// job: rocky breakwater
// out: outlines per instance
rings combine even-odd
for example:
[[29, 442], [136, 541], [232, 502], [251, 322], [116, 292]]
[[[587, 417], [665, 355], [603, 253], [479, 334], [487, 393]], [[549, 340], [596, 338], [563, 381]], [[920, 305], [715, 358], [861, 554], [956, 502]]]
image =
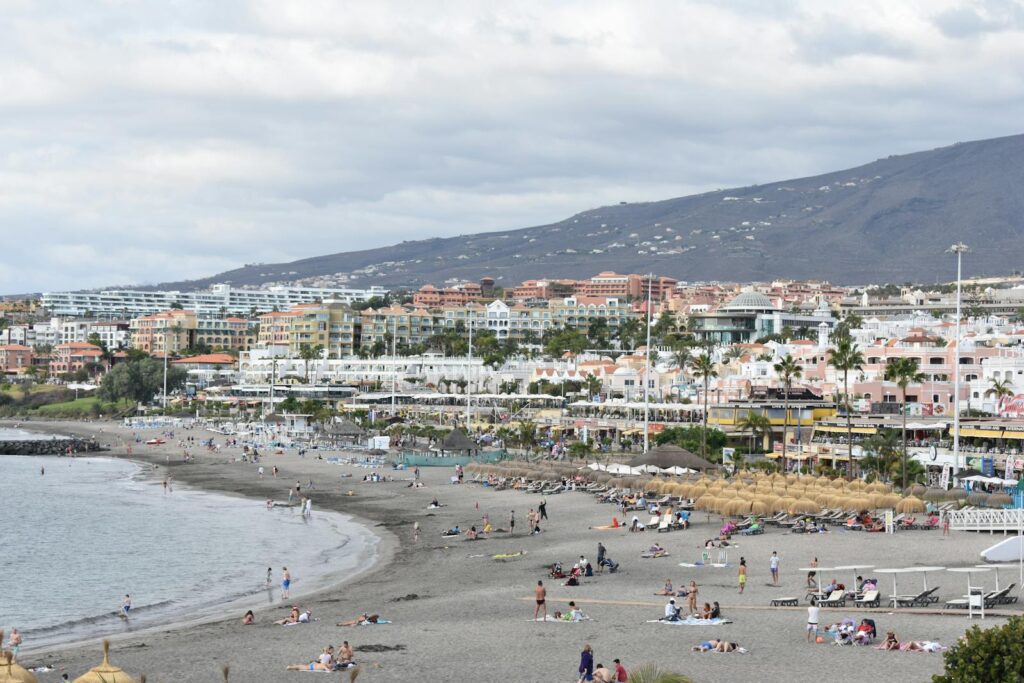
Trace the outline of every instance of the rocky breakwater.
[[66, 455], [70, 452], [79, 454], [97, 452], [105, 449], [98, 442], [92, 439], [65, 437], [55, 437], [51, 439], [0, 439], [0, 454], [13, 455]]

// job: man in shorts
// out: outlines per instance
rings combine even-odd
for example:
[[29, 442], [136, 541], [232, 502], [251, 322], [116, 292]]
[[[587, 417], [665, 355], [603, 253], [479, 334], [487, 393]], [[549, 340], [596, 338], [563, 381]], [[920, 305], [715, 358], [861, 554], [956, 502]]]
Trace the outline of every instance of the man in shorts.
[[546, 621], [547, 614], [546, 609], [546, 590], [541, 580], [538, 580], [535, 590], [535, 596], [536, 604], [534, 618], [535, 622], [543, 609], [543, 620]]
[[817, 605], [817, 599], [812, 596], [808, 610], [808, 616], [806, 629], [807, 633], [807, 642], [814, 643], [817, 639], [820, 614], [820, 609]]
[[282, 600], [289, 599], [289, 593], [291, 580], [291, 576], [289, 571], [288, 571], [287, 567], [283, 567], [282, 572]]
[[773, 585], [778, 586], [779, 584], [779, 569], [780, 559], [777, 554], [777, 551], [773, 551], [770, 561], [770, 568]]
[[743, 595], [747, 578], [747, 569], [745, 561], [745, 558], [741, 557], [738, 570], [738, 577], [739, 593]]

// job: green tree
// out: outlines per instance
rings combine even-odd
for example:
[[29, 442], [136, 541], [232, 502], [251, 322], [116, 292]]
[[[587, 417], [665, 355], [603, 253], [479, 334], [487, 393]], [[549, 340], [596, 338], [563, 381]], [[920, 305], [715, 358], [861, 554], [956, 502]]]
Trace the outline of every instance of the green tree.
[[791, 355], [787, 354], [783, 359], [773, 365], [773, 369], [783, 383], [784, 387], [784, 410], [782, 444], [783, 444], [783, 463], [786, 459], [787, 449], [787, 439], [789, 416], [789, 400], [793, 381], [801, 378], [803, 369]]
[[632, 350], [640, 345], [640, 340], [646, 338], [646, 324], [638, 318], [631, 318], [620, 323], [616, 332], [616, 336], [619, 344], [619, 348], [625, 350], [627, 349]]
[[680, 374], [685, 377], [686, 371], [690, 366], [692, 361], [692, 357], [688, 346], [681, 344], [677, 344], [674, 348], [672, 354], [672, 361], [680, 370]]
[[600, 394], [603, 384], [601, 380], [595, 375], [591, 374], [587, 376], [584, 386], [585, 386], [589, 399]]
[[758, 440], [759, 437], [763, 439], [764, 435], [769, 434], [771, 430], [771, 421], [769, 417], [763, 413], [752, 410], [748, 410], [746, 414], [737, 421], [737, 429], [742, 432], [751, 432], [751, 452], [754, 452], [754, 445]]
[[855, 474], [854, 470], [855, 464], [853, 456], [852, 423], [852, 409], [851, 396], [849, 388], [849, 371], [860, 371], [865, 361], [864, 357], [858, 346], [853, 342], [849, 334], [843, 334], [837, 338], [835, 347], [830, 350], [829, 364], [842, 374], [844, 389], [843, 398], [847, 420], [847, 442], [849, 450], [849, 472], [851, 477]]
[[989, 683], [1016, 683], [1024, 679], [1024, 617], [1014, 616], [1002, 625], [984, 629], [974, 626], [960, 639], [955, 642], [943, 655], [945, 667], [944, 673], [932, 676], [932, 683], [972, 683], [982, 681]]
[[659, 445], [670, 443], [695, 453], [701, 448], [701, 443], [706, 444], [707, 449], [714, 457], [708, 459], [715, 459], [720, 456], [721, 450], [727, 443], [727, 438], [724, 432], [717, 429], [708, 429], [698, 426], [690, 427], [674, 427], [665, 429], [654, 436], [654, 442]]
[[545, 332], [544, 339], [544, 353], [552, 357], [558, 357], [567, 352], [580, 353], [586, 349], [588, 342], [587, 338], [581, 331], [571, 328], [564, 328], [560, 329], [552, 329]]
[[587, 336], [590, 343], [596, 348], [603, 349], [608, 347], [611, 331], [606, 318], [602, 317], [593, 317], [588, 320]]
[[319, 344], [315, 345], [311, 345], [307, 343], [301, 343], [299, 350], [299, 356], [304, 362], [304, 367], [305, 383], [309, 384], [309, 362], [320, 358], [324, 347]]
[[708, 424], [708, 403], [709, 385], [711, 378], [718, 376], [714, 363], [711, 358], [707, 353], [702, 353], [692, 364], [692, 371], [695, 378], [699, 378], [703, 380], [704, 391], [703, 400], [703, 424], [701, 444], [701, 457], [707, 458], [707, 449], [706, 436]]
[[653, 339], [660, 343], [665, 343], [669, 336], [675, 333], [677, 326], [677, 322], [674, 313], [666, 310], [662, 312], [652, 326], [651, 331]]
[[739, 346], [735, 345], [731, 345], [724, 353], [724, 359], [728, 362], [740, 359], [745, 354], [745, 350]]
[[902, 458], [903, 466], [902, 489], [906, 492], [907, 482], [907, 462], [908, 458], [906, 424], [906, 416], [907, 410], [906, 399], [907, 387], [911, 384], [919, 384], [925, 381], [925, 376], [920, 370], [919, 362], [917, 358], [904, 357], [895, 359], [887, 365], [884, 375], [884, 380], [895, 382], [901, 389], [902, 439]]
[[524, 421], [519, 424], [517, 439], [519, 446], [527, 450], [531, 450], [536, 445], [537, 439], [537, 427], [535, 423], [531, 421]]
[[1014, 396], [1012, 379], [1008, 378], [1004, 379], [990, 378], [990, 387], [984, 393], [984, 398], [994, 397], [996, 406], [996, 414], [999, 415], [999, 406], [1002, 399]]
[[[103, 400], [116, 401], [124, 399], [145, 403], [150, 401], [163, 389], [163, 362], [149, 357], [141, 359], [131, 360], [115, 365], [104, 377], [98, 393]], [[187, 376], [184, 370], [172, 366], [168, 368], [167, 379], [168, 393], [181, 389], [184, 385]]]
[[879, 479], [887, 481], [891, 479], [894, 469], [898, 468], [899, 462], [899, 435], [895, 430], [885, 429], [863, 441], [863, 448], [865, 455], [862, 461], [865, 470], [870, 471], [874, 470]]

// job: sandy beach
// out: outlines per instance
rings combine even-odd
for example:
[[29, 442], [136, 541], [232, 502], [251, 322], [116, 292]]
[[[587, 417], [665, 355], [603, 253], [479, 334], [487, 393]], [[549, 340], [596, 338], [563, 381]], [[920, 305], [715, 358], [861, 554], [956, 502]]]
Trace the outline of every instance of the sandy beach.
[[[157, 466], [154, 476], [169, 474], [180, 484], [250, 497], [257, 506], [269, 498], [284, 500], [295, 482], [315, 481], [314, 508], [341, 511], [368, 525], [380, 538], [377, 562], [371, 569], [342, 584], [293, 601], [312, 610], [317, 622], [287, 629], [270, 623], [286, 614], [291, 601], [256, 609], [257, 624], [243, 628], [240, 614], [224, 614], [224, 619], [114, 636], [112, 661], [133, 675], [146, 674], [150, 681], [220, 681], [220, 665], [230, 664], [233, 680], [260, 682], [302, 680], [304, 673], [284, 671], [287, 664], [309, 662], [327, 644], [352, 643], [366, 681], [454, 680], [470, 674], [474, 680], [573, 681], [582, 644], [592, 644], [598, 663], [620, 658], [627, 668], [653, 662], [701, 681], [771, 680], [924, 681], [942, 669], [941, 654], [880, 652], [872, 648], [806, 644], [806, 608], [769, 608], [771, 598], [804, 595], [805, 573], [797, 570], [817, 557], [821, 566], [859, 564], [880, 567], [923, 565], [968, 566], [979, 563], [979, 552], [1003, 537], [973, 534], [912, 531], [891, 535], [838, 531], [820, 535], [795, 535], [772, 529], [760, 536], [737, 538], [726, 568], [687, 568], [678, 563], [698, 561], [704, 540], [716, 534], [721, 519], [696, 512], [692, 529], [659, 534], [590, 529], [610, 522], [616, 508], [579, 491], [547, 497], [548, 520], [541, 535], [497, 533], [483, 541], [441, 538], [441, 531], [456, 524], [467, 530], [487, 513], [496, 527], [506, 527], [511, 509], [516, 511], [517, 530], [525, 528], [525, 514], [541, 500], [539, 495], [448, 483], [449, 468], [423, 468], [424, 488], [409, 488], [411, 473], [386, 471], [396, 482], [362, 483], [366, 469], [336, 465], [291, 451], [263, 459], [268, 475], [260, 479], [255, 465], [231, 461], [238, 453], [230, 448], [215, 454], [195, 449], [196, 463], [181, 465], [181, 450], [172, 444], [151, 447], [134, 444], [132, 459]], [[822, 610], [822, 623], [867, 616], [905, 640], [935, 640], [951, 645], [970, 624], [961, 610], [942, 614], [847, 609]], [[669, 577], [677, 587], [695, 579], [700, 587], [699, 602], [718, 601], [731, 625], [677, 626], [646, 622], [661, 616], [666, 598], [654, 595]], [[53, 661], [58, 670], [38, 675], [40, 681], [57, 681], [65, 670], [73, 679], [101, 660], [96, 642], [38, 651], [28, 642], [20, 659], [26, 667]], [[547, 567], [557, 560], [568, 566], [581, 554], [594, 561], [599, 540], [622, 568], [616, 574], [599, 574], [575, 588], [547, 578]], [[593, 620], [576, 623], [533, 623], [533, 589], [539, 578], [548, 586], [549, 612], [574, 599]], [[24, 426], [33, 430], [96, 435], [99, 440], [116, 446], [112, 454], [126, 454], [118, 443], [133, 433], [113, 423], [31, 423]], [[711, 637], [723, 637], [748, 649], [750, 654], [696, 654], [689, 648]], [[944, 600], [964, 594], [965, 578], [944, 571], [927, 575]], [[343, 628], [334, 624], [364, 612], [378, 613], [391, 624]], [[771, 587], [767, 561], [773, 550], [781, 557], [781, 587]], [[736, 566], [741, 555], [747, 559], [749, 579], [744, 595], [737, 595]], [[656, 540], [670, 551], [669, 558], [640, 559], [640, 553]], [[900, 593], [917, 592], [921, 576], [900, 576]], [[1017, 579], [1016, 565], [999, 572], [1003, 586]], [[884, 597], [892, 593], [891, 577], [878, 576]], [[526, 554], [503, 562], [491, 556], [521, 551]], [[207, 439], [211, 434], [197, 429], [183, 434]], [[438, 510], [426, 509], [433, 497], [446, 506]], [[1003, 617], [988, 617], [985, 624], [1002, 624]], [[272, 464], [281, 470], [277, 479], [268, 474]], [[854, 577], [840, 574], [836, 578], [849, 585]], [[414, 540], [413, 522], [420, 524], [419, 540]]]

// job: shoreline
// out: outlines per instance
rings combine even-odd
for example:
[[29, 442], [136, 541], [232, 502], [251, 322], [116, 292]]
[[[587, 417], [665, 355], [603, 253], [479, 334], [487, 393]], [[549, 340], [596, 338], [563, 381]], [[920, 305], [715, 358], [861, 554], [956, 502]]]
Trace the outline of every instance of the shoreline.
[[[35, 647], [31, 646], [32, 630], [23, 630], [30, 644], [22, 649], [25, 656], [45, 655], [63, 647], [83, 647], [100, 643], [104, 638], [113, 641], [163, 630], [177, 630], [189, 628], [202, 624], [223, 621], [225, 614], [240, 614], [249, 609], [256, 611], [266, 607], [267, 602], [264, 591], [253, 591], [244, 595], [226, 596], [223, 600], [203, 606], [196, 611], [198, 616], [190, 617], [184, 614], [164, 623], [153, 623], [128, 630], [105, 635], [48, 643]], [[337, 577], [337, 570], [322, 571], [295, 583], [289, 601], [298, 601], [311, 599], [324, 592], [338, 589], [346, 583], [372, 570], [380, 560], [381, 535], [373, 530], [366, 520], [357, 520], [353, 515], [328, 509], [315, 511], [314, 515], [331, 515], [329, 523], [355, 524], [359, 529], [358, 535], [365, 535], [367, 539], [362, 539], [355, 564], [359, 568], [346, 577]], [[125, 455], [118, 455], [110, 451], [79, 453], [76, 458], [132, 463], [136, 470], [126, 475], [130, 480], [158, 485], [161, 478], [155, 464]], [[253, 497], [229, 491], [216, 491], [187, 484], [179, 485], [181, 491], [196, 494], [210, 494], [253, 503], [262, 503]], [[50, 454], [2, 454], [12, 457], [67, 457]], [[276, 580], [271, 590], [278, 591]], [[49, 630], [57, 627], [45, 627]]]
[[[574, 681], [580, 648], [589, 642], [602, 663], [619, 656], [628, 669], [650, 662], [683, 673], [699, 682], [743, 680], [819, 681], [823, 663], [842, 681], [923, 680], [942, 670], [942, 655], [886, 653], [867, 648], [816, 646], [804, 642], [805, 609], [772, 610], [767, 603], [778, 596], [803, 595], [804, 573], [798, 569], [817, 556], [822, 566], [969, 566], [977, 563], [978, 552], [993, 543], [989, 536], [957, 532], [945, 539], [934, 532], [912, 531], [890, 536], [837, 531], [817, 537], [775, 532], [738, 539], [724, 569], [680, 567], [699, 558], [704, 541], [718, 531], [716, 516], [694, 515], [692, 529], [663, 534], [598, 531], [616, 511], [588, 494], [569, 492], [548, 497], [549, 520], [540, 536], [497, 534], [480, 542], [441, 538], [441, 530], [457, 524], [467, 529], [487, 513], [497, 527], [506, 527], [511, 509], [521, 521], [541, 496], [448, 483], [449, 467], [422, 468], [424, 488], [410, 488], [399, 471], [394, 482], [364, 483], [359, 480], [369, 470], [300, 458], [293, 450], [262, 462], [281, 467], [280, 479], [256, 479], [253, 465], [226, 464], [227, 455], [196, 450], [196, 464], [165, 463], [167, 454], [181, 453], [164, 445], [133, 454], [132, 459], [159, 466], [181, 484], [254, 498], [281, 497], [296, 480], [315, 479], [314, 508], [346, 513], [384, 539], [387, 552], [367, 571], [301, 600], [321, 621], [307, 626], [284, 628], [267, 623], [285, 614], [280, 604], [259, 609], [255, 627], [239, 626], [240, 613], [204, 623], [126, 634], [115, 639], [110, 661], [134, 676], [145, 674], [155, 680], [218, 681], [221, 664], [230, 664], [235, 678], [256, 683], [305, 679], [284, 671], [285, 665], [310, 661], [324, 645], [350, 640], [369, 681], [449, 680], [468, 671], [481, 680]], [[823, 622], [869, 616], [883, 629], [894, 629], [901, 639], [933, 639], [950, 646], [970, 624], [965, 614], [921, 614], [883, 609], [867, 611], [822, 610]], [[660, 616], [664, 598], [653, 595], [667, 577], [678, 585], [693, 579], [700, 584], [700, 600], [719, 601], [732, 624], [714, 627], [679, 627], [647, 622]], [[571, 564], [581, 553], [592, 559], [599, 540], [622, 568], [615, 574], [600, 574], [571, 589], [548, 577], [546, 567], [555, 561]], [[548, 586], [548, 614], [576, 599], [592, 620], [577, 624], [532, 622], [532, 590], [539, 578]], [[76, 677], [100, 661], [98, 645], [68, 645], [47, 654], [64, 669], [38, 676], [41, 683], [58, 680], [63, 670]], [[725, 637], [751, 650], [747, 655], [695, 654], [688, 648], [712, 637]], [[99, 441], [117, 443], [123, 430], [108, 423], [56, 423], [56, 430], [104, 430]], [[944, 599], [960, 596], [964, 578], [943, 572], [927, 578]], [[385, 626], [339, 628], [333, 624], [364, 612], [377, 613], [392, 623]], [[767, 587], [767, 559], [775, 549], [782, 558], [782, 588]], [[746, 556], [750, 578], [745, 595], [737, 595], [735, 573], [739, 555]], [[640, 553], [656, 540], [671, 551], [668, 559], [639, 559]], [[920, 577], [899, 578], [901, 593], [920, 587]], [[1016, 567], [1001, 572], [1004, 585], [1017, 579]], [[24, 666], [44, 663], [34, 652], [26, 654]], [[1006, 623], [994, 615], [979, 624], [983, 627]], [[426, 507], [435, 496], [445, 505], [436, 511]], [[420, 539], [413, 540], [413, 521], [421, 525]], [[884, 595], [891, 594], [891, 579], [884, 577]], [[42, 430], [49, 426], [40, 422], [22, 426]], [[492, 556], [526, 552], [505, 560]]]

